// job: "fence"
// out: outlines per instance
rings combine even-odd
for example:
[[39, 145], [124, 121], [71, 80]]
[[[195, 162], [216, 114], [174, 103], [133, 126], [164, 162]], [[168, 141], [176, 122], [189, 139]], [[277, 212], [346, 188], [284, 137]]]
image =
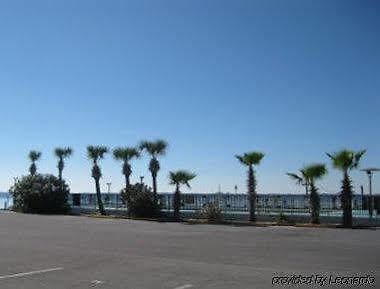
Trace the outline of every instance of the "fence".
[[[215, 193], [213, 194], [182, 194], [182, 198], [181, 210], [183, 214], [188, 214], [195, 215], [208, 203], [217, 203], [227, 218], [244, 218], [248, 215], [249, 207], [248, 196], [245, 194], [231, 194]], [[300, 194], [259, 194], [257, 197], [257, 207], [256, 212], [258, 216], [277, 216], [280, 214], [303, 218], [308, 218], [310, 214], [309, 201], [307, 196]], [[342, 216], [342, 211], [339, 196], [332, 194], [321, 194], [321, 206], [320, 217], [339, 218]], [[73, 207], [88, 209], [97, 209], [96, 194], [83, 193], [81, 194], [70, 194], [70, 202]], [[369, 201], [368, 196], [354, 195], [352, 201], [353, 217], [360, 219], [369, 219]], [[111, 193], [107, 194], [103, 193], [102, 199], [106, 209], [113, 210], [126, 211], [127, 209], [119, 194]], [[163, 211], [168, 212], [172, 211], [173, 194], [169, 193], [160, 193], [160, 201]], [[380, 196], [375, 196], [375, 208], [373, 217], [380, 220]]]

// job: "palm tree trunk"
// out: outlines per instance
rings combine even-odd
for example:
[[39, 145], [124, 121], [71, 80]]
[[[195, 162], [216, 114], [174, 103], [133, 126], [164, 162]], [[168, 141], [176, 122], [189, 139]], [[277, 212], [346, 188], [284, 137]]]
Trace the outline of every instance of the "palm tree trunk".
[[62, 182], [62, 170], [59, 170], [58, 177], [60, 182]]
[[132, 174], [131, 167], [127, 160], [125, 160], [123, 166], [123, 168], [122, 173], [123, 173], [125, 177], [126, 188], [127, 190], [130, 185], [130, 175]]
[[106, 211], [105, 211], [101, 197], [101, 195], [99, 179], [95, 179], [96, 191], [98, 205], [99, 211], [101, 215], [106, 215]]
[[177, 221], [181, 220], [180, 219], [180, 208], [181, 200], [180, 195], [179, 184], [176, 185], [176, 190], [173, 197], [173, 201], [174, 215], [174, 219]]
[[125, 183], [126, 181], [125, 188], [125, 192], [126, 200], [125, 200], [127, 207], [127, 214], [129, 218], [131, 216], [130, 207], [129, 209], [130, 201], [128, 190], [130, 186], [130, 178], [128, 174], [125, 174]]
[[320, 222], [319, 218], [320, 212], [320, 197], [318, 193], [318, 191], [313, 182], [311, 182], [310, 187], [310, 195], [311, 215], [311, 223], [315, 224], [319, 224]]
[[36, 175], [37, 169], [36, 164], [35, 166], [35, 162], [32, 162], [32, 163], [29, 170], [31, 175], [33, 176]]
[[256, 221], [256, 182], [254, 174], [253, 166], [249, 166], [248, 175], [248, 189], [250, 210], [249, 213], [249, 220], [254, 222], [255, 221]]
[[125, 187], [127, 190], [130, 185], [130, 176], [129, 175], [125, 175], [125, 177], [126, 187]]
[[156, 194], [157, 194], [157, 175], [156, 173], [152, 173], [152, 177], [153, 193]]
[[62, 176], [62, 171], [63, 170], [59, 169], [58, 176], [60, 185], [60, 189], [62, 193], [63, 191], [63, 182], [62, 179], [63, 181]]
[[343, 213], [343, 217], [342, 224], [343, 222], [343, 227], [347, 228], [351, 228], [352, 226], [352, 187], [350, 178], [348, 174], [348, 172], [344, 172], [344, 177], [342, 183], [341, 201], [342, 205]]
[[308, 203], [307, 206], [308, 206], [307, 209], [310, 214], [311, 212], [311, 202], [310, 198], [309, 193], [308, 183], [305, 183], [305, 190], [306, 198]]

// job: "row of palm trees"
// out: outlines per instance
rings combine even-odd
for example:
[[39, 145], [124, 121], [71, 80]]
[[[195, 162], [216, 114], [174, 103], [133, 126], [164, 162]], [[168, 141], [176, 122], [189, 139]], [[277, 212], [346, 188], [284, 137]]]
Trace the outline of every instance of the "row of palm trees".
[[[138, 146], [132, 147], [118, 147], [113, 150], [113, 155], [115, 159], [122, 162], [122, 173], [125, 179], [125, 191], [131, 185], [130, 178], [132, 174], [132, 170], [131, 161], [140, 157], [143, 152], [146, 152], [150, 157], [149, 168], [152, 178], [152, 185], [153, 193], [157, 195], [157, 179], [160, 168], [159, 157], [165, 155], [168, 145], [166, 141], [160, 139], [153, 141], [142, 141]], [[87, 156], [92, 162], [91, 176], [94, 180], [98, 206], [100, 214], [105, 215], [106, 213], [101, 197], [100, 180], [102, 176], [102, 172], [98, 162], [104, 158], [106, 154], [110, 151], [108, 147], [104, 146], [93, 146], [91, 145], [87, 147]], [[180, 217], [180, 206], [181, 202], [180, 197], [180, 186], [184, 184], [190, 187], [189, 182], [196, 177], [196, 174], [183, 170], [176, 171], [171, 171], [169, 174], [170, 183], [176, 186], [173, 205], [174, 207], [174, 217], [178, 220]], [[73, 149], [69, 147], [63, 148], [56, 148], [54, 153], [58, 160], [57, 169], [58, 167], [58, 176], [61, 182], [64, 166], [64, 161], [73, 154]], [[42, 153], [34, 150], [29, 152], [29, 158], [32, 163], [29, 169], [31, 176], [35, 175], [37, 171], [36, 161], [41, 158]]]
[[[343, 227], [352, 227], [352, 200], [353, 192], [352, 181], [349, 175], [349, 172], [358, 168], [361, 159], [366, 152], [366, 150], [355, 151], [347, 150], [345, 149], [331, 154], [327, 153], [326, 154], [332, 162], [333, 167], [339, 170], [343, 173], [343, 177], [340, 195], [343, 212], [343, 218], [342, 223]], [[319, 220], [320, 206], [320, 197], [316, 181], [327, 174], [327, 169], [325, 164], [320, 163], [316, 163], [305, 166], [297, 173], [287, 173], [287, 175], [296, 181], [300, 185], [304, 186], [306, 191], [306, 195], [309, 199], [310, 205], [311, 222], [317, 224], [321, 221]], [[257, 198], [256, 187], [257, 183], [255, 177], [254, 166], [259, 165], [264, 156], [264, 153], [253, 151], [236, 156], [240, 163], [248, 167], [247, 178], [247, 191], [249, 196], [250, 212], [249, 217], [250, 221], [256, 221], [256, 216], [255, 212], [256, 208], [256, 196]]]
[[[166, 155], [168, 145], [166, 141], [159, 139], [154, 141], [142, 141], [138, 146], [132, 147], [118, 147], [113, 150], [113, 155], [115, 159], [122, 162], [122, 173], [125, 178], [125, 190], [130, 186], [130, 179], [132, 171], [131, 161], [140, 157], [144, 151], [150, 156], [149, 167], [148, 167], [152, 177], [152, 185], [153, 193], [157, 195], [157, 178], [160, 167], [159, 157]], [[352, 183], [349, 173], [352, 170], [358, 168], [361, 158], [365, 154], [365, 150], [356, 151], [346, 150], [342, 150], [331, 154], [326, 154], [332, 161], [333, 167], [343, 172], [343, 177], [340, 195], [343, 211], [343, 227], [352, 227], [352, 198], [353, 192]], [[319, 223], [320, 203], [319, 191], [315, 182], [327, 174], [327, 169], [325, 164], [321, 163], [316, 163], [305, 166], [297, 173], [287, 173], [287, 175], [305, 188], [306, 195], [309, 199], [310, 203], [310, 217], [312, 223]], [[259, 165], [265, 155], [263, 152], [252, 151], [243, 154], [235, 156], [240, 163], [248, 167], [247, 176], [247, 191], [249, 198], [249, 221], [256, 221], [256, 203], [257, 195], [256, 188], [257, 184], [254, 167]], [[99, 162], [109, 152], [109, 148], [105, 146], [87, 146], [87, 156], [92, 162], [92, 166], [91, 175], [95, 182], [95, 186], [99, 211], [102, 215], [106, 214], [101, 198], [100, 181], [102, 174]], [[189, 182], [196, 177], [196, 174], [185, 170], [179, 170], [169, 172], [170, 184], [175, 185], [175, 191], [173, 200], [174, 214], [174, 219], [180, 219], [180, 207], [181, 201], [180, 188], [182, 184], [190, 187]], [[65, 148], [56, 148], [54, 152], [58, 160], [58, 176], [61, 181], [64, 167], [64, 160], [72, 155], [73, 151], [69, 146]], [[35, 151], [30, 151], [29, 156], [32, 163], [29, 169], [31, 175], [35, 175], [37, 171], [36, 161], [41, 157], [41, 152]]]

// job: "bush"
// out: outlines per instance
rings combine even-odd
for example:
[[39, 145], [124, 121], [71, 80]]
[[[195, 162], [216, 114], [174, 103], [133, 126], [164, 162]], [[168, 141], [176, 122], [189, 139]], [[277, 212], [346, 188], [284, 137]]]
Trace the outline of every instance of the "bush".
[[277, 223], [280, 224], [290, 224], [292, 223], [286, 215], [282, 212], [277, 216]]
[[223, 215], [222, 211], [218, 205], [219, 204], [213, 203], [208, 203], [202, 208], [201, 213], [201, 217], [208, 220], [208, 221], [217, 222], [221, 222], [223, 219]]
[[130, 185], [127, 190], [125, 189], [121, 192], [121, 196], [123, 200], [127, 205], [129, 215], [135, 217], [145, 217], [143, 218], [157, 217], [160, 215], [161, 207], [158, 200], [158, 196], [152, 192], [152, 190], [145, 185], [140, 183], [133, 184], [135, 185]]
[[67, 213], [70, 208], [68, 204], [68, 198], [70, 191], [68, 186], [63, 180], [62, 182], [56, 177], [52, 175], [43, 175], [40, 174], [32, 176], [30, 175], [22, 177], [10, 190], [10, 192], [13, 197], [13, 206], [14, 210], [26, 213], [53, 214], [58, 214]]

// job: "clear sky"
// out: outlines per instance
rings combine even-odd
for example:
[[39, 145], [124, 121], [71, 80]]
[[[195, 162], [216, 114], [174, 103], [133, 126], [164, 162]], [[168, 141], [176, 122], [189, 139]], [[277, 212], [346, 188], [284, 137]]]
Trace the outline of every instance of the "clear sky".
[[[44, 154], [38, 166], [40, 172], [56, 172], [56, 161], [52, 153], [55, 146], [70, 145], [76, 152], [67, 162], [64, 175], [70, 182], [72, 191], [95, 191], [85, 150], [87, 144], [102, 144], [110, 146], [133, 145], [142, 139], [165, 138], [170, 145], [167, 155], [161, 161], [162, 169], [159, 174], [159, 191], [170, 191], [167, 176], [169, 170], [190, 169], [198, 174], [191, 190], [197, 192], [216, 192], [219, 183], [224, 191], [233, 191], [235, 183], [241, 192], [245, 190], [245, 169], [234, 158], [234, 154], [252, 150], [264, 151], [266, 155], [257, 171], [259, 192], [282, 193], [304, 192], [302, 188], [295, 186], [284, 173], [295, 170], [310, 162], [327, 162], [330, 169], [329, 176], [319, 183], [323, 190], [338, 192], [341, 175], [332, 168], [324, 153], [342, 149], [368, 149], [361, 166], [380, 166], [380, 2], [371, 0], [343, 1], [199, 0], [159, 0], [112, 1], [78, 0], [32, 1], [4, 0], [0, 2], [0, 105], [2, 120], [0, 124], [0, 191], [8, 190], [14, 176], [26, 174], [29, 165], [27, 154], [30, 149], [40, 149]], [[121, 165], [108, 156], [102, 163], [104, 190], [106, 181], [112, 182], [112, 190], [119, 190], [122, 185]], [[149, 177], [146, 157], [133, 163], [135, 182], [141, 174]], [[368, 186], [364, 173], [352, 173], [356, 188], [361, 184]], [[380, 173], [374, 179], [375, 191], [380, 194]]]

